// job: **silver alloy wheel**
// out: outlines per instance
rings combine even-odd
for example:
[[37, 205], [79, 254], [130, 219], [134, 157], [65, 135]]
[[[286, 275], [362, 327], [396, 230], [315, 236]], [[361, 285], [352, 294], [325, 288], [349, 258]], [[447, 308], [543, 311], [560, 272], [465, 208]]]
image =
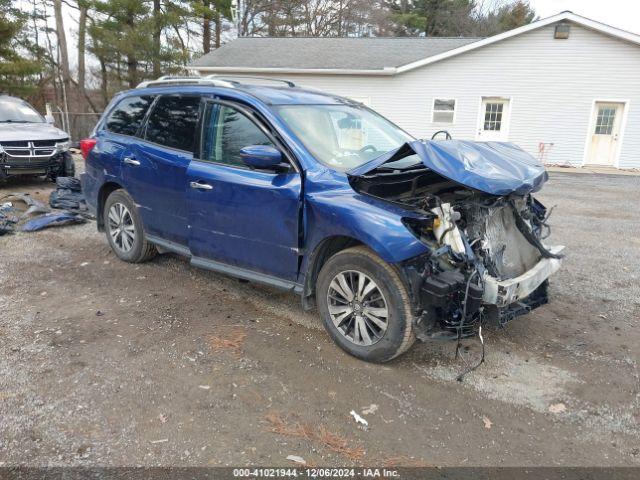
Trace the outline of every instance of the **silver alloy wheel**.
[[389, 310], [385, 298], [377, 284], [368, 276], [361, 272], [353, 270], [348, 270], [337, 274], [330, 283], [327, 295], [327, 302], [329, 313], [336, 328], [344, 337], [356, 345], [369, 346], [378, 342], [384, 335], [388, 326]]
[[116, 247], [123, 252], [128, 252], [133, 248], [135, 237], [135, 229], [130, 211], [123, 203], [114, 203], [110, 208], [108, 214], [108, 225], [109, 233]]

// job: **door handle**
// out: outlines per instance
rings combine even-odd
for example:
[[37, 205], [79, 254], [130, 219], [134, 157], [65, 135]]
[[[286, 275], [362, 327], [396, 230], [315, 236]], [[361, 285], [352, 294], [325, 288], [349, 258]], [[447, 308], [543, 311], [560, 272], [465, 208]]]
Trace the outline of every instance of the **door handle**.
[[192, 181], [190, 184], [191, 188], [203, 190], [212, 190], [213, 188], [214, 187], [208, 184]]
[[139, 166], [141, 162], [132, 157], [124, 157], [123, 161], [126, 165], [127, 164], [134, 166]]

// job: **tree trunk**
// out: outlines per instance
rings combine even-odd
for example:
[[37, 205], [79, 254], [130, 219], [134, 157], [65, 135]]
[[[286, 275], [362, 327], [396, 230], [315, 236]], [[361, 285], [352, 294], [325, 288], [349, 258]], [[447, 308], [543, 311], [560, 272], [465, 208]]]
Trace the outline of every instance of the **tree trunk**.
[[63, 82], [68, 93], [69, 89], [70, 91], [71, 79], [69, 65], [68, 51], [67, 48], [66, 34], [64, 28], [64, 23], [62, 13], [62, 4], [61, 0], [54, 0], [54, 12], [56, 27], [56, 31], [60, 55], [60, 63]]
[[153, 57], [152, 61], [153, 67], [153, 77], [158, 78], [161, 73], [161, 63], [160, 59], [162, 26], [160, 17], [161, 13], [161, 0], [153, 0], [153, 7]]
[[219, 11], [216, 11], [215, 16], [215, 49], [220, 48], [221, 42], [221, 30], [222, 26], [221, 15]]
[[85, 93], [85, 81], [86, 73], [85, 60], [87, 17], [87, 6], [83, 3], [79, 3], [80, 13], [79, 17], [78, 40], [78, 87], [80, 92], [84, 97]]
[[[125, 61], [127, 76], [127, 82], [130, 88], [135, 88], [138, 83], [138, 63], [137, 56], [132, 52], [136, 52], [133, 50], [125, 54]], [[128, 27], [129, 31], [133, 31], [136, 27], [135, 22], [135, 15], [133, 11], [127, 9], [124, 19], [124, 24]], [[117, 51], [118, 65], [117, 70], [120, 77], [120, 55]]]
[[203, 35], [202, 39], [203, 45], [202, 44], [203, 50], [205, 54], [210, 52], [211, 48], [211, 23], [210, 8], [211, 4], [210, 0], [203, 0], [204, 11], [202, 20], [203, 24]]
[[99, 57], [100, 68], [101, 78], [101, 92], [103, 100], [104, 108], [108, 105], [109, 100], [108, 95], [108, 79], [107, 68], [106, 63], [103, 57]]

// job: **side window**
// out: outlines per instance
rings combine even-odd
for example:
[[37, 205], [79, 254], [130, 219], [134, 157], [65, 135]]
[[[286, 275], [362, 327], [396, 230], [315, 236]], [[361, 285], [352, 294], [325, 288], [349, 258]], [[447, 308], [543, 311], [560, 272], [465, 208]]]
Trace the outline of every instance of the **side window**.
[[256, 124], [245, 115], [233, 107], [222, 105], [209, 104], [205, 113], [205, 127], [203, 147], [203, 160], [237, 166], [245, 166], [240, 157], [240, 150], [244, 147], [252, 145], [264, 145], [275, 146]]
[[156, 103], [147, 122], [145, 138], [150, 141], [168, 147], [186, 151], [193, 151], [195, 135], [197, 125], [200, 100], [200, 96], [161, 96]]
[[105, 127], [108, 131], [115, 133], [134, 136], [140, 126], [147, 111], [153, 100], [153, 96], [137, 96], [126, 98], [119, 102], [106, 120]]

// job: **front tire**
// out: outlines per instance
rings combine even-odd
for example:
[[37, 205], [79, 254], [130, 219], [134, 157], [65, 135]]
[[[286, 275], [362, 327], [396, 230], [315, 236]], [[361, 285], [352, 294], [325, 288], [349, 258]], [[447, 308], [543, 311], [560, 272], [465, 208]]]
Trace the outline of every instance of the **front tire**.
[[131, 197], [123, 190], [116, 190], [108, 196], [103, 209], [103, 220], [107, 239], [116, 256], [122, 260], [132, 263], [140, 263], [149, 260], [155, 256], [157, 252], [156, 247], [146, 240], [143, 225], [137, 209]]
[[410, 348], [415, 340], [413, 329], [413, 317], [408, 292], [397, 271], [367, 248], [360, 246], [340, 251], [328, 260], [323, 266], [319, 274], [316, 286], [316, 297], [318, 306], [325, 328], [336, 343], [349, 354], [369, 362], [386, 362], [400, 355]]

